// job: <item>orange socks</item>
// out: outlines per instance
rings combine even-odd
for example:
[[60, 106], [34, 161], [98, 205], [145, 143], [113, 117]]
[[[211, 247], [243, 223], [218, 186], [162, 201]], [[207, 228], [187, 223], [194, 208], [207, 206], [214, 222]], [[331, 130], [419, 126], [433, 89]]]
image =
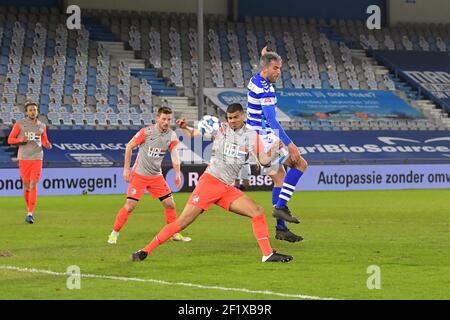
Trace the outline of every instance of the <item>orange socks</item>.
[[172, 223], [166, 225], [150, 243], [142, 250], [144, 251], [148, 254], [149, 254], [160, 245], [167, 241], [171, 237], [176, 233], [178, 233], [182, 229], [176, 222], [172, 222]]
[[37, 197], [37, 188], [35, 188], [28, 191], [28, 200], [27, 204], [28, 210], [29, 213], [33, 213], [36, 205]]
[[169, 224], [175, 221], [176, 219], [176, 209], [174, 208], [165, 208], [166, 224]]
[[267, 256], [271, 254], [273, 251], [270, 244], [269, 237], [268, 229], [266, 221], [265, 215], [261, 214], [256, 216], [252, 219], [252, 222], [253, 232], [260, 248], [262, 252], [263, 256]]
[[26, 203], [27, 211], [28, 212], [29, 212], [28, 207], [29, 209], [29, 203], [28, 205], [29, 197], [29, 191], [25, 190], [24, 191], [24, 198]]
[[[113, 230], [117, 232], [119, 232], [128, 220], [130, 214], [123, 206], [118, 213], [116, 217], [116, 218]], [[176, 209], [165, 208], [166, 223], [169, 224], [173, 223], [176, 219]]]
[[124, 225], [128, 219], [129, 215], [129, 213], [124, 207], [122, 208], [121, 208], [116, 217], [116, 218], [113, 230], [117, 232], [119, 232]]

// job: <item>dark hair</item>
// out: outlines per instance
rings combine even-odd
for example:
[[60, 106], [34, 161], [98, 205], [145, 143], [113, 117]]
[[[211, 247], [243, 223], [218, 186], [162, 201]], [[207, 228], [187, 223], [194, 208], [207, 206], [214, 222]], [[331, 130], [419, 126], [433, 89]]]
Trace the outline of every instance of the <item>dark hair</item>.
[[164, 114], [172, 114], [172, 112], [171, 108], [164, 106], [162, 108], [161, 106], [158, 110], [157, 114], [159, 115], [163, 113]]
[[281, 57], [275, 52], [268, 52], [262, 56], [260, 60], [260, 65], [261, 67], [265, 67], [269, 66], [270, 62], [273, 60], [282, 61]]
[[34, 102], [26, 102], [25, 107], [25, 111], [29, 110], [28, 109], [28, 105], [29, 106], [33, 105], [37, 107], [39, 106]]
[[225, 112], [229, 113], [233, 113], [238, 111], [243, 113], [244, 111], [244, 110], [241, 104], [237, 103], [233, 103], [231, 104], [227, 107], [227, 111]]

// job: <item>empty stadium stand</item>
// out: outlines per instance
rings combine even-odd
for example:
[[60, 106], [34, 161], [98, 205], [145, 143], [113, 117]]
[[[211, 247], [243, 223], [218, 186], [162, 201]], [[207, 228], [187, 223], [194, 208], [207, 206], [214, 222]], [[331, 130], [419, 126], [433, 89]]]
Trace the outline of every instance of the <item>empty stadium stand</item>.
[[[191, 121], [197, 120], [197, 108], [195, 104], [196, 85], [198, 73], [196, 15], [184, 13], [155, 13], [96, 10], [83, 10], [82, 30], [69, 31], [65, 26], [65, 16], [55, 8], [15, 7], [0, 7], [0, 125], [8, 129], [14, 121], [23, 117], [23, 106], [26, 100], [33, 100], [39, 103], [43, 121], [58, 128], [135, 128], [150, 123], [154, 118], [154, 108], [163, 105], [173, 106], [176, 117], [185, 116]], [[276, 88], [297, 89], [369, 90], [386, 90], [394, 93], [422, 114], [425, 118], [404, 120], [317, 120], [293, 118], [283, 123], [288, 129], [315, 130], [443, 130], [450, 128], [448, 113], [422, 95], [373, 58], [370, 53], [371, 49], [450, 51], [450, 25], [417, 25], [405, 24], [376, 31], [368, 31], [360, 21], [336, 20], [266, 17], [247, 17], [241, 22], [231, 22], [219, 15], [207, 15], [205, 21], [205, 88], [245, 88], [248, 80], [258, 69], [260, 49], [266, 44], [281, 55], [284, 61], [281, 76], [276, 84]], [[208, 99], [207, 113], [215, 113], [219, 109]]]

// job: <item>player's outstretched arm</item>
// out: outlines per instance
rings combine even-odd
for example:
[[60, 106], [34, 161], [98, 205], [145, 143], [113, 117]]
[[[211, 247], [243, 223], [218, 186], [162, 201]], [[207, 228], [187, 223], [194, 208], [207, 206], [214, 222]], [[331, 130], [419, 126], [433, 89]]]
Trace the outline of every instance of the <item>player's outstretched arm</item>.
[[200, 137], [202, 136], [201, 132], [194, 128], [188, 126], [188, 125], [185, 118], [181, 118], [176, 120], [176, 124], [182, 129], [185, 134], [191, 137]]

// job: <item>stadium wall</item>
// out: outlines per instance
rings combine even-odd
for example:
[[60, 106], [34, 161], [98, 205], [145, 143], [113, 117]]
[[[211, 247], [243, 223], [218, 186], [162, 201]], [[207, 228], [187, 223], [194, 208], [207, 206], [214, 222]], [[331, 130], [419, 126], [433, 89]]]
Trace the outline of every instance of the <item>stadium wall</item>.
[[371, 5], [379, 5], [384, 14], [386, 6], [386, 0], [358, 0], [360, 1], [348, 0], [333, 1], [327, 0], [318, 0], [314, 1], [306, 0], [279, 0], [275, 2], [268, 0], [242, 0], [238, 2], [238, 12], [241, 19], [246, 16], [264, 16], [297, 17], [310, 18], [341, 19], [347, 19], [366, 20], [368, 16], [366, 12], [367, 8]]
[[446, 0], [389, 0], [388, 3], [388, 12], [390, 24], [394, 25], [400, 22], [416, 22], [439, 23], [450, 23], [450, 1]]
[[[66, 0], [66, 6], [73, 4], [80, 6], [80, 8], [91, 9], [100, 9], [136, 11], [161, 12], [176, 12], [195, 13], [197, 10], [197, 0], [168, 0], [160, 1], [138, 0], [129, 1], [117, 0], [98, 0], [94, 1], [88, 0]], [[208, 0], [204, 2], [204, 14], [218, 14], [227, 15], [227, 0]]]

